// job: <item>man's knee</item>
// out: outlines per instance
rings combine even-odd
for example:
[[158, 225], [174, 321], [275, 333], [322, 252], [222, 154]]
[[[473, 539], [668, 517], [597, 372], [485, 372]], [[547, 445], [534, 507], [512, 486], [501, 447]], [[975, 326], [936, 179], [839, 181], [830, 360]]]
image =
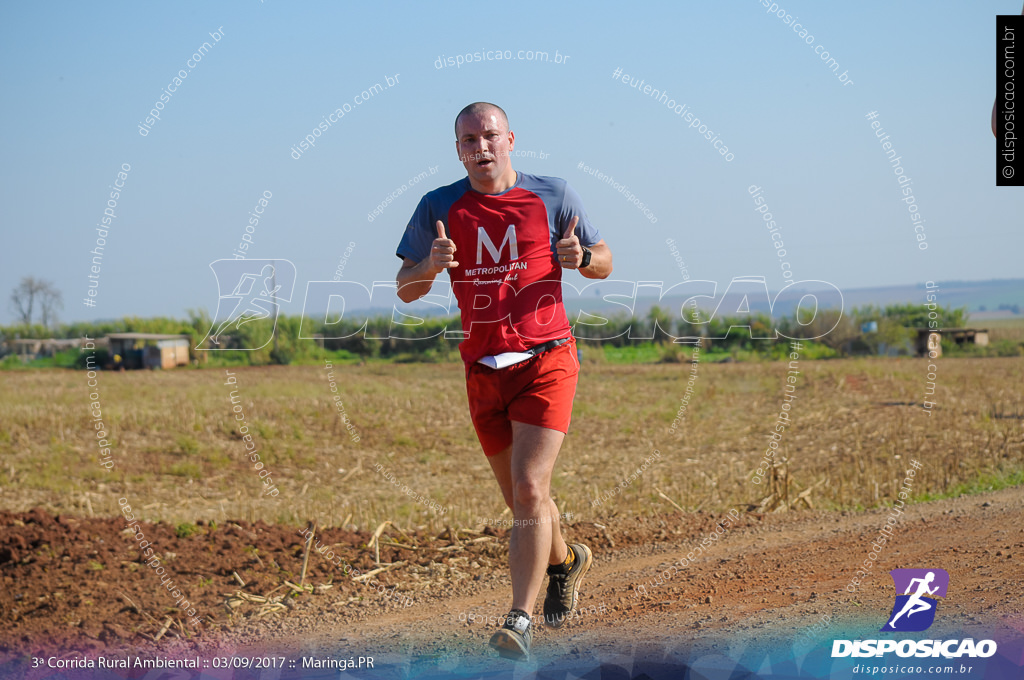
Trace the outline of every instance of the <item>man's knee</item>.
[[520, 506], [533, 507], [545, 511], [549, 508], [550, 496], [550, 490], [544, 485], [535, 480], [527, 479], [515, 481], [513, 487], [514, 502]]

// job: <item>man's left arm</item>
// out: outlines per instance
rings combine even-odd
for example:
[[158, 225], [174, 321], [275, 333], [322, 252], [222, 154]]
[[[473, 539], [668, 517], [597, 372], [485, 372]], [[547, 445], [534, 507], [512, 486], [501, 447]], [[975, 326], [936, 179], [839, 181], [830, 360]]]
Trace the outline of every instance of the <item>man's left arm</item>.
[[556, 242], [556, 254], [559, 264], [565, 269], [577, 269], [584, 277], [592, 279], [606, 279], [611, 273], [613, 268], [611, 251], [603, 239], [588, 248], [591, 252], [591, 258], [589, 263], [586, 267], [580, 268], [584, 255], [583, 247], [575, 233], [576, 227], [579, 221], [578, 216], [574, 216], [563, 238]]
[[612, 252], [603, 239], [589, 248], [592, 254], [590, 263], [587, 267], [578, 269], [584, 277], [594, 279], [605, 279], [612, 273]]
[[[567, 182], [564, 185], [562, 200], [558, 216], [558, 223], [567, 226], [562, 234], [562, 238], [556, 242], [556, 251], [560, 265], [566, 269], [578, 269], [585, 278], [594, 279], [605, 279], [612, 273], [612, 253], [608, 246], [586, 216], [581, 198]], [[584, 252], [582, 243], [575, 229], [580, 225], [580, 231], [591, 253], [590, 260], [586, 267], [581, 268]]]

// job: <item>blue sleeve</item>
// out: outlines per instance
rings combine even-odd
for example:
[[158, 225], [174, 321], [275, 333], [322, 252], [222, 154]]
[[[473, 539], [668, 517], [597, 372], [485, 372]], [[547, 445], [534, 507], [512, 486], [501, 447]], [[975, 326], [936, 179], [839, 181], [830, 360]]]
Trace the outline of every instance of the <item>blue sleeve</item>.
[[398, 258], [408, 258], [418, 263], [429, 257], [431, 247], [436, 235], [434, 224], [437, 220], [433, 215], [427, 196], [423, 196], [406, 228], [396, 252]]
[[564, 235], [573, 217], [578, 215], [579, 219], [575, 232], [583, 246], [593, 246], [602, 240], [599, 232], [589, 219], [583, 206], [582, 199], [572, 187], [566, 181], [562, 204], [558, 216], [558, 229], [560, 235]]

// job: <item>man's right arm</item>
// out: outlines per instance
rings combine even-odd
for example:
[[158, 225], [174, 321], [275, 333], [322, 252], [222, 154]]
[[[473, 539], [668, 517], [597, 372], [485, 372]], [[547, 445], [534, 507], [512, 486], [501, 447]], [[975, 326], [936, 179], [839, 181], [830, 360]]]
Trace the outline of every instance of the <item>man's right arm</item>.
[[431, 270], [430, 258], [418, 263], [406, 256], [396, 277], [397, 293], [401, 300], [408, 303], [423, 297], [429, 292], [436, 276], [440, 271]]
[[454, 258], [456, 247], [454, 242], [447, 237], [443, 223], [439, 219], [436, 223], [437, 237], [433, 241], [429, 257], [418, 263], [407, 257], [403, 259], [403, 264], [396, 277], [397, 293], [400, 299], [408, 303], [423, 297], [430, 291], [433, 281], [440, 272], [446, 269], [457, 267], [459, 263]]

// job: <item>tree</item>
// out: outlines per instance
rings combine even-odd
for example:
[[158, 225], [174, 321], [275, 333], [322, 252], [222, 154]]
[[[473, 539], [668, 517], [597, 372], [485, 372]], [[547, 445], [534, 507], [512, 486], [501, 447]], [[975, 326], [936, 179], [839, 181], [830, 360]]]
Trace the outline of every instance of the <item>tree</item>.
[[657, 329], [659, 328], [665, 333], [671, 333], [673, 329], [671, 319], [668, 312], [657, 305], [653, 305], [647, 315], [646, 320], [648, 321], [656, 339], [662, 339], [658, 336]]
[[817, 310], [812, 320], [807, 324], [801, 324], [800, 336], [815, 339], [833, 349], [839, 351], [848, 343], [860, 336], [860, 330], [853, 316], [843, 314], [841, 309]]
[[41, 292], [40, 306], [41, 322], [44, 327], [48, 329], [57, 325], [57, 309], [63, 309], [62, 293], [50, 284], [46, 283], [46, 289]]
[[41, 322], [44, 327], [48, 328], [57, 321], [56, 310], [63, 309], [62, 295], [51, 282], [29, 276], [25, 276], [11, 294], [11, 308], [19, 322], [26, 327], [31, 325], [37, 308], [39, 309]]

